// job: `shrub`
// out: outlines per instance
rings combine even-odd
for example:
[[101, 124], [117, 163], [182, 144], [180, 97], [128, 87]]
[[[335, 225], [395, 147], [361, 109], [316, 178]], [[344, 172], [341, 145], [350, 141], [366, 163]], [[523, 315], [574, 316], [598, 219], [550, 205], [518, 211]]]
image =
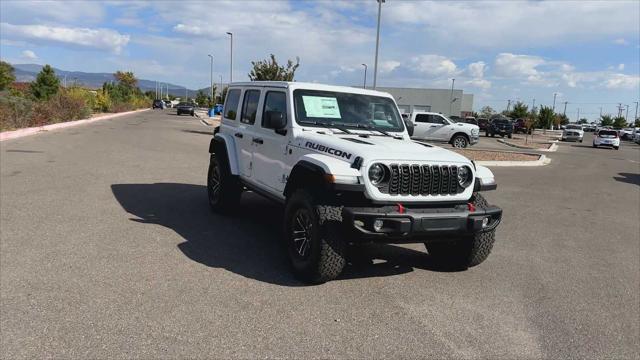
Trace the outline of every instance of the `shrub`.
[[32, 118], [33, 102], [27, 98], [15, 96], [0, 96], [0, 131], [3, 131], [32, 126]]

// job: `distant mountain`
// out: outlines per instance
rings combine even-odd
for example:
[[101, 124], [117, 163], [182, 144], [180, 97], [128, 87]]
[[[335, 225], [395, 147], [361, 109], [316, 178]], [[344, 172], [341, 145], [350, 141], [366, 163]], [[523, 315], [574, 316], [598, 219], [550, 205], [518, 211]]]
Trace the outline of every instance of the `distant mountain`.
[[[75, 83], [74, 82], [82, 86], [90, 88], [101, 88], [104, 82], [116, 81], [112, 73], [92, 73], [73, 71], [67, 71], [55, 68], [54, 70], [62, 84], [66, 80], [67, 85]], [[15, 70], [16, 81], [21, 82], [29, 82], [34, 81], [37, 75], [41, 70], [43, 66], [36, 64], [12, 64]], [[185, 87], [179, 85], [163, 83], [165, 92], [168, 85], [168, 93], [177, 97], [185, 97]], [[156, 87], [156, 80], [138, 79], [138, 85], [142, 91], [155, 91]], [[206, 94], [210, 93], [209, 87], [197, 90], [187, 89], [188, 97], [194, 97], [198, 90], [202, 90]]]

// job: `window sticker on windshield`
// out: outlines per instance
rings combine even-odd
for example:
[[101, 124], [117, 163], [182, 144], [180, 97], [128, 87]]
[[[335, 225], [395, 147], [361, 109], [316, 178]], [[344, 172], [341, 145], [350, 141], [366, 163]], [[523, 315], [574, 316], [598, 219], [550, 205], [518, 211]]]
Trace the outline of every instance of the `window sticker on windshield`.
[[308, 96], [302, 96], [307, 118], [308, 117], [325, 118], [341, 118], [340, 111], [338, 105], [337, 99], [334, 97]]

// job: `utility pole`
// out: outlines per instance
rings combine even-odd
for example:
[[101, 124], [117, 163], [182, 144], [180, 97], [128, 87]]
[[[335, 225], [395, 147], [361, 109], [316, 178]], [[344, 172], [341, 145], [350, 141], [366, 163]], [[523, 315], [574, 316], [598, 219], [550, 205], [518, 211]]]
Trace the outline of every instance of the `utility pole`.
[[364, 74], [363, 89], [366, 89], [367, 70], [367, 64], [363, 64], [365, 63], [361, 64], [364, 68]]
[[226, 32], [226, 34], [230, 35], [230, 84], [232, 83], [233, 61], [233, 34], [230, 32]]
[[450, 107], [449, 116], [453, 115], [452, 114], [453, 95], [455, 80], [455, 78], [452, 79], [452, 84], [450, 96]]
[[210, 87], [211, 99], [212, 105], [214, 102], [214, 98], [213, 79], [213, 64], [214, 58], [211, 54], [207, 55], [209, 56], [211, 61], [210, 72]]
[[554, 93], [553, 96], [554, 96], [553, 99], [553, 104], [552, 109], [555, 114], [555, 106], [557, 93]]
[[535, 98], [533, 98], [532, 106], [531, 110], [532, 114], [535, 110]]
[[577, 111], [577, 118], [576, 122], [579, 122], [580, 114], [580, 108], [578, 108]]
[[636, 118], [637, 120], [638, 118], [638, 108], [639, 102], [637, 101], [633, 103], [635, 103], [636, 104], [635, 111], [634, 119], [633, 119], [635, 123]]
[[510, 109], [511, 101], [509, 98], [508, 103], [506, 111], [507, 109], [507, 113]]
[[624, 105], [626, 106], [626, 110], [625, 121], [626, 122], [628, 123], [628, 119], [629, 105], [627, 104], [628, 105]]
[[376, 89], [377, 81], [378, 56], [379, 48], [380, 22], [381, 24], [381, 11], [382, 3], [386, 2], [384, 0], [377, 0], [378, 4], [378, 12], [377, 25], [376, 42], [375, 55], [374, 70], [373, 87], [374, 91]]
[[619, 103], [618, 106], [618, 117], [621, 117], [622, 113], [622, 107], [623, 109], [622, 103]]
[[566, 109], [568, 102], [566, 101], [565, 100], [564, 105], [563, 115], [566, 116]]

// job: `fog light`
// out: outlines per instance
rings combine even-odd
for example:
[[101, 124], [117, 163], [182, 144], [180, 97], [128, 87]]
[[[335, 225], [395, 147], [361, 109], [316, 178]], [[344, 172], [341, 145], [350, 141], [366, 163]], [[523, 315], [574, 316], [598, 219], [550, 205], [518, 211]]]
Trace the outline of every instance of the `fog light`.
[[374, 231], [379, 232], [380, 232], [383, 227], [383, 220], [379, 219], [376, 219], [373, 224], [373, 227]]
[[487, 227], [487, 226], [489, 223], [489, 217], [484, 217], [486, 218], [483, 218], [482, 222], [482, 226], [483, 228]]
[[358, 227], [364, 227], [364, 225], [365, 225], [363, 221], [359, 220], [354, 220], [354, 225]]

